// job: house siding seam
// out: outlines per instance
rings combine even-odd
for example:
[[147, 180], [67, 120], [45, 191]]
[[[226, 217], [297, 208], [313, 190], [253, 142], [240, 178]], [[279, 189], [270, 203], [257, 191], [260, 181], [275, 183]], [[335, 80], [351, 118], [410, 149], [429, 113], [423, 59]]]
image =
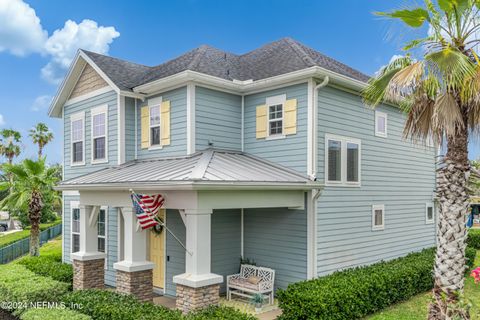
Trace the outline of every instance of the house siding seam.
[[[244, 151], [274, 162], [307, 175], [307, 93], [308, 83], [302, 83], [277, 89], [245, 96], [244, 109], [245, 113], [244, 128]], [[297, 99], [297, 133], [281, 139], [256, 139], [256, 107], [265, 104], [267, 97], [276, 96], [276, 95], [286, 94], [286, 99]]]
[[[167, 156], [185, 155], [187, 151], [186, 110], [187, 98], [187, 92], [186, 87], [176, 89], [150, 97], [143, 102], [138, 99], [137, 110], [137, 138], [137, 159], [146, 159]], [[165, 146], [161, 149], [150, 150], [141, 148], [141, 118], [140, 116], [142, 107], [148, 106], [148, 99], [149, 99], [161, 96], [163, 101], [170, 101], [170, 145]]]
[[127, 97], [125, 99], [125, 161], [129, 161], [134, 160], [135, 156], [135, 143], [136, 139], [135, 134], [135, 99]]
[[[387, 138], [375, 137], [375, 112], [362, 104], [360, 97], [329, 87], [319, 90], [318, 105], [318, 171], [317, 179], [323, 183], [325, 179], [325, 134], [332, 134], [361, 140], [361, 187], [325, 187], [316, 204], [317, 212], [317, 275], [321, 276], [342, 269], [372, 263], [397, 257], [435, 245], [435, 224], [425, 224], [425, 203], [432, 202], [435, 180], [435, 152], [434, 148], [415, 145], [402, 139], [405, 116], [398, 109], [388, 106], [380, 106], [376, 109], [388, 114]], [[380, 231], [372, 231], [372, 204], [385, 204], [385, 229]]]
[[[117, 94], [113, 91], [108, 92], [64, 107], [64, 180], [66, 180], [102, 169], [114, 165], [118, 164], [117, 150], [118, 152], [118, 135], [117, 126], [118, 122], [117, 99]], [[108, 163], [94, 164], [91, 163], [92, 155], [91, 130], [91, 109], [106, 104], [108, 105]], [[85, 150], [85, 165], [77, 166], [71, 166], [71, 129], [70, 116], [80, 112], [85, 112], [84, 136], [85, 138], [84, 146]]]
[[202, 150], [211, 147], [235, 150], [241, 150], [241, 96], [196, 86], [195, 99], [196, 151]]

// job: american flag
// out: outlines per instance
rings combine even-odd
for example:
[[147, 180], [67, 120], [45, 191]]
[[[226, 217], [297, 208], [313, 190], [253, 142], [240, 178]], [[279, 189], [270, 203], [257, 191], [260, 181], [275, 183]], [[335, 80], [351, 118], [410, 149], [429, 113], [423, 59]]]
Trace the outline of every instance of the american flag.
[[143, 229], [147, 229], [155, 226], [160, 223], [155, 219], [160, 209], [164, 205], [165, 200], [161, 194], [152, 195], [132, 194], [131, 196], [132, 200], [135, 210], [138, 222]]

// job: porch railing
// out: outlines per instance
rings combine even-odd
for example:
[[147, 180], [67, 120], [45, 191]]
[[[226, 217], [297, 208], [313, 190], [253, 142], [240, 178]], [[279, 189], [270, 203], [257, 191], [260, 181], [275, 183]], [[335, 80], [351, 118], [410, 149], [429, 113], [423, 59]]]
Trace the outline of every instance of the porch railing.
[[[22, 239], [7, 246], [0, 248], [0, 264], [5, 264], [11, 262], [11, 261], [28, 253], [30, 248], [30, 237]], [[58, 224], [40, 232], [40, 246], [47, 242], [51, 239], [56, 237], [62, 233], [62, 224]]]

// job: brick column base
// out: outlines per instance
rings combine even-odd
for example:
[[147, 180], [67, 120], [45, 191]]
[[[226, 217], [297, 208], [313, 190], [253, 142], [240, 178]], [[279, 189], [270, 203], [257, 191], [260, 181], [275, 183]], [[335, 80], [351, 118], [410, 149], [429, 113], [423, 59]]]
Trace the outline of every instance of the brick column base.
[[219, 293], [220, 285], [218, 284], [197, 288], [194, 288], [178, 284], [176, 286], [176, 308], [180, 310], [185, 314], [191, 311], [204, 308], [213, 305], [219, 305]]
[[135, 296], [138, 300], [143, 301], [153, 301], [153, 272], [150, 268], [149, 270], [138, 271], [134, 272], [129, 272], [118, 270], [116, 272], [116, 291], [120, 293], [131, 294]]
[[99, 289], [104, 288], [104, 280], [105, 272], [104, 265], [105, 261], [102, 257], [102, 259], [88, 260], [84, 261], [78, 260], [73, 259], [73, 290], [90, 289], [94, 288]]

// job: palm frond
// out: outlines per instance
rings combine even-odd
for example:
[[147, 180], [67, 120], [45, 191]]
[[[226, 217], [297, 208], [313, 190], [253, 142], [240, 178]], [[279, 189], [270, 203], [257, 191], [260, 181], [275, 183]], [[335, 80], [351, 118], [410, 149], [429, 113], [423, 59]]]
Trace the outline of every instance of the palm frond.
[[429, 21], [429, 15], [428, 11], [422, 8], [416, 8], [411, 10], [405, 9], [401, 10], [397, 10], [390, 12], [375, 12], [376, 15], [381, 16], [402, 20], [406, 24], [411, 27], [417, 28], [422, 26], [425, 21]]
[[432, 118], [432, 123], [434, 130], [439, 131], [444, 131], [447, 136], [454, 136], [458, 129], [464, 128], [464, 124], [461, 111], [459, 106], [454, 96], [450, 92], [445, 92], [436, 99], [434, 112]]

